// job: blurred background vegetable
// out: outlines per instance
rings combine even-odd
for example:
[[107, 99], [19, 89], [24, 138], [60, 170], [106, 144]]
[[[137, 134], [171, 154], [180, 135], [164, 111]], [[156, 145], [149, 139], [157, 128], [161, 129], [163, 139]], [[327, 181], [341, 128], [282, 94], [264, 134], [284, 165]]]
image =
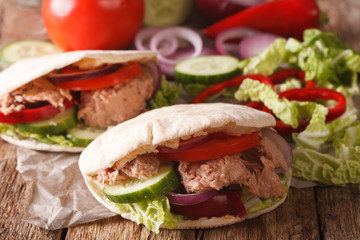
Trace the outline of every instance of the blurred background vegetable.
[[142, 25], [144, 16], [144, 0], [122, 0], [100, 1], [94, 1], [90, 4], [87, 0], [44, 0], [42, 4], [42, 17], [45, 27], [50, 38], [54, 43], [64, 51], [96, 49], [108, 50], [113, 49], [124, 49], [129, 47], [133, 40], [135, 35]]

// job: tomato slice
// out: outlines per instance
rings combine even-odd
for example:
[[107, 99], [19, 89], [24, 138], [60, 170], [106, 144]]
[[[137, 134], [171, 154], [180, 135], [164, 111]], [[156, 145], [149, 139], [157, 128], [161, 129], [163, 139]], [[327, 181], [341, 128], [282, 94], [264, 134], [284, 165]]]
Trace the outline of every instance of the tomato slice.
[[261, 139], [259, 132], [255, 132], [246, 135], [236, 136], [215, 136], [209, 140], [202, 144], [190, 149], [181, 150], [172, 152], [163, 152], [159, 150], [159, 157], [166, 160], [175, 161], [187, 161], [187, 162], [208, 160], [217, 158], [222, 157], [228, 155], [232, 155], [248, 149], [260, 143]]
[[[96, 89], [108, 87], [124, 82], [129, 79], [137, 77], [143, 73], [143, 71], [139, 63], [133, 62], [122, 66], [116, 71], [112, 73], [103, 76], [81, 80], [75, 81], [60, 82], [56, 83], [57, 86], [63, 88], [68, 89], [74, 91], [83, 91]], [[65, 73], [74, 72], [77, 70], [71, 69], [64, 68]], [[78, 69], [77, 72], [83, 71]]]
[[238, 217], [246, 217], [246, 210], [239, 194], [235, 190], [230, 192], [220, 192], [213, 197], [203, 202], [194, 205], [190, 205], [184, 206], [171, 204], [170, 210], [174, 213], [182, 215], [188, 217], [196, 218], [207, 217], [219, 217], [227, 215], [230, 215]]
[[[25, 109], [21, 111], [11, 113], [7, 115], [4, 115], [1, 111], [0, 114], [0, 123], [15, 124], [33, 122], [43, 120], [53, 116], [61, 112], [61, 110], [60, 109], [55, 107], [50, 104], [37, 108], [31, 109]], [[71, 100], [72, 101], [66, 100], [64, 101], [64, 105], [65, 109], [67, 109], [75, 105], [75, 99]]]

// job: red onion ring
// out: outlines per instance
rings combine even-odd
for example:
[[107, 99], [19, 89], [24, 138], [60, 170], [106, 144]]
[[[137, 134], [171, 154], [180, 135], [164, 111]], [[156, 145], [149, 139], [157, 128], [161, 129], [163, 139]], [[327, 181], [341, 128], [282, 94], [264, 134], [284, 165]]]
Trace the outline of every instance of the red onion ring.
[[[144, 43], [147, 40], [151, 39], [152, 36], [156, 33], [162, 30], [162, 28], [150, 27], [148, 28], [142, 28], [136, 35], [134, 40], [135, 46], [137, 50], [150, 50], [149, 46], [145, 46]], [[178, 47], [178, 39], [174, 37], [170, 37], [172, 38], [168, 38], [161, 42], [161, 44], [159, 50], [158, 49], [160, 55], [166, 56], [170, 55], [174, 53]]]
[[[238, 39], [242, 39], [251, 36], [256, 33], [258, 33], [258, 31], [250, 28], [240, 27], [238, 28], [234, 28], [227, 30], [224, 31], [218, 34], [215, 39], [215, 45], [218, 52], [223, 55], [231, 55], [228, 51], [225, 49], [230, 47], [226, 47], [225, 42], [229, 40]], [[236, 53], [238, 53], [238, 44], [236, 44], [237, 48]]]
[[210, 136], [208, 135], [202, 135], [204, 136], [195, 137], [184, 141], [180, 141], [178, 148], [176, 149], [168, 147], [162, 146], [157, 147], [157, 150], [160, 152], [175, 152], [187, 150], [203, 144], [209, 140], [210, 140]]
[[163, 41], [169, 39], [169, 37], [175, 37], [182, 38], [188, 41], [193, 45], [194, 49], [193, 53], [188, 57], [191, 58], [199, 56], [203, 47], [203, 43], [202, 39], [198, 33], [193, 30], [189, 28], [183, 27], [173, 27], [169, 28], [166, 28], [154, 34], [150, 40], [150, 50], [159, 53], [158, 56], [159, 61], [169, 64], [174, 65], [179, 61], [174, 59], [168, 58], [160, 53], [160, 46]]
[[[288, 167], [290, 167], [292, 163], [293, 159], [292, 149], [289, 143], [281, 136], [275, 131], [272, 130], [267, 128], [265, 128], [261, 130], [261, 131], [264, 137], [266, 137], [273, 141], [277, 146], [279, 149], [283, 154], [286, 161]], [[277, 174], [281, 173], [285, 171], [285, 169], [276, 168], [275, 171]]]
[[245, 38], [240, 42], [238, 50], [241, 58], [246, 59], [254, 56], [258, 54], [265, 49], [276, 39], [280, 37], [280, 36], [274, 34], [258, 32], [250, 36]]
[[158, 65], [154, 62], [151, 61], [141, 66], [146, 69], [147, 69], [152, 76], [154, 81], [153, 84], [153, 88], [154, 88], [152, 93], [152, 97], [154, 96], [159, 89], [161, 84], [161, 71]]
[[218, 191], [214, 189], [211, 189], [206, 191], [188, 194], [184, 194], [169, 192], [171, 193], [166, 194], [166, 196], [171, 204], [185, 206], [190, 205], [194, 205], [205, 201], [217, 195]]
[[249, 7], [253, 6], [266, 2], [266, 0], [228, 0], [229, 2], [239, 5], [246, 7]]
[[87, 70], [79, 72], [69, 73], [58, 73], [52, 72], [47, 75], [47, 78], [53, 82], [57, 83], [60, 82], [76, 81], [81, 80], [99, 77], [112, 73], [116, 71], [120, 68], [121, 64], [114, 64], [112, 65], [108, 65], [100, 68]]

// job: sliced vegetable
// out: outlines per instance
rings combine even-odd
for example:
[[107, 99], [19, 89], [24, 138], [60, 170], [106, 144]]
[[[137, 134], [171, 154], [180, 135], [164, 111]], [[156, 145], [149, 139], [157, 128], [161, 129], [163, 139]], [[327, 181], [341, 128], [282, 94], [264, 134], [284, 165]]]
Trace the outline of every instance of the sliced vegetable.
[[115, 64], [113, 65], [109, 65], [94, 69], [87, 70], [83, 70], [70, 65], [64, 68], [59, 72], [61, 73], [55, 72], [49, 73], [46, 77], [55, 83], [74, 81], [76, 81], [94, 78], [100, 77], [114, 72], [118, 70], [119, 69], [121, 65], [119, 64]]
[[198, 204], [207, 200], [217, 195], [218, 191], [215, 189], [211, 189], [206, 191], [194, 193], [188, 193], [184, 194], [171, 192], [167, 194], [166, 195], [166, 196], [171, 204], [185, 206], [191, 205]]
[[214, 84], [236, 76], [240, 71], [238, 67], [239, 62], [238, 59], [230, 56], [211, 55], [209, 56], [202, 56], [195, 58], [190, 58], [182, 61], [176, 64], [175, 69], [175, 79], [180, 82], [186, 84], [186, 83], [191, 83]]
[[[250, 74], [248, 75], [244, 75], [213, 85], [206, 89], [196, 96], [194, 100], [193, 99], [193, 103], [198, 103], [203, 102], [208, 98], [213, 95], [217, 94], [224, 90], [226, 88], [239, 86], [244, 80], [248, 78], [259, 81], [267, 85], [273, 86], [271, 80], [267, 77], [263, 75], [259, 74]], [[258, 104], [254, 102], [251, 103], [247, 105], [251, 107], [257, 108]], [[258, 106], [261, 107], [261, 104]]]
[[[100, 77], [86, 79], [82, 80], [74, 81], [60, 82], [56, 83], [57, 86], [63, 88], [68, 89], [74, 91], [83, 91], [90, 90], [112, 86], [126, 81], [130, 79], [135, 78], [143, 73], [141, 66], [137, 63], [133, 62], [126, 65], [121, 66], [118, 70], [112, 73], [104, 75]], [[84, 72], [81, 70], [72, 69], [76, 72]]]
[[270, 75], [269, 78], [273, 83], [274, 84], [278, 84], [284, 81], [288, 78], [296, 78], [300, 80], [307, 86], [304, 87], [314, 87], [315, 85], [315, 81], [313, 80], [306, 80], [305, 77], [305, 72], [299, 69], [282, 69]]
[[239, 54], [242, 59], [246, 59], [254, 56], [258, 54], [269, 46], [271, 45], [271, 43], [275, 41], [275, 39], [279, 38], [280, 36], [274, 34], [258, 32], [254, 34], [243, 39], [239, 44]]
[[[0, 123], [7, 123], [11, 124], [26, 123], [38, 121], [46, 119], [51, 117], [61, 112], [61, 110], [57, 108], [56, 108], [50, 104], [47, 104], [47, 105], [40, 107], [32, 109], [25, 109], [21, 111], [15, 112], [9, 113], [11, 114], [6, 115], [1, 112], [0, 113]], [[66, 100], [64, 102], [64, 108], [66, 109], [71, 107], [75, 105], [75, 100], [73, 99], [72, 101]]]
[[207, 218], [216, 217], [222, 217], [226, 215], [230, 215], [238, 217], [246, 217], [246, 211], [243, 203], [239, 194], [235, 190], [230, 192], [218, 192], [218, 194], [211, 198], [207, 200], [197, 204], [184, 206], [179, 205], [171, 204], [171, 212], [182, 215], [187, 217], [194, 218], [209, 217]]
[[294, 37], [300, 39], [302, 38], [304, 30], [310, 28], [318, 28], [320, 23], [320, 12], [315, 0], [304, 0], [300, 1], [296, 0], [278, 0], [276, 1], [268, 1], [244, 10], [220, 21], [204, 29], [204, 34], [209, 37], [214, 37], [221, 32], [228, 29], [236, 27], [247, 27], [256, 29], [262, 31], [280, 35], [286, 37]]
[[[253, 35], [259, 31], [249, 28], [243, 27], [239, 27], [237, 28], [233, 28], [223, 31], [216, 36], [215, 41], [215, 45], [218, 52], [223, 55], [233, 55], [238, 56], [239, 54], [239, 42], [233, 43], [234, 39], [239, 40], [240, 42], [240, 40]], [[225, 42], [230, 41], [231, 39], [232, 43], [227, 43]]]
[[192, 148], [184, 150], [180, 150], [172, 152], [163, 152], [158, 148], [159, 152], [158, 154], [161, 159], [173, 161], [184, 161], [188, 162], [195, 161], [200, 161], [213, 159], [221, 157], [228, 155], [232, 155], [240, 152], [250, 148], [260, 143], [261, 139], [259, 132], [252, 132], [254, 133], [238, 136], [218, 136], [214, 135], [211, 139], [202, 144]]
[[59, 53], [62, 51], [55, 45], [51, 41], [37, 40], [21, 40], [19, 41], [12, 42], [4, 46], [1, 51], [0, 56], [2, 64], [6, 66], [14, 63], [20, 60], [33, 57], [39, 57], [45, 55]]
[[[203, 42], [201, 37], [198, 33], [191, 29], [186, 27], [172, 27], [170, 28], [165, 28], [158, 32], [154, 34], [150, 40], [150, 50], [158, 53], [162, 42], [175, 37], [177, 38], [181, 38], [189, 42], [193, 46], [194, 50], [192, 54], [189, 58], [199, 57], [203, 47]], [[178, 61], [167, 57], [163, 55], [159, 54], [158, 57], [159, 62], [164, 63], [171, 65], [175, 65]]]
[[96, 138], [106, 131], [106, 129], [97, 128], [91, 127], [86, 126], [83, 124], [78, 123], [74, 128], [69, 129], [66, 131], [66, 135], [67, 139], [68, 139], [77, 146], [86, 146]]
[[174, 164], [169, 162], [163, 162], [160, 166], [157, 174], [145, 180], [130, 180], [124, 183], [120, 184], [116, 184], [107, 186], [103, 188], [103, 192], [107, 198], [111, 201], [118, 203], [130, 203], [141, 202], [141, 201], [154, 199], [162, 196], [169, 192], [173, 191], [180, 185], [180, 181], [177, 173]]
[[[346, 112], [346, 98], [341, 93], [334, 90], [325, 88], [313, 87], [314, 88], [292, 89], [279, 93], [279, 98], [285, 98], [289, 100], [305, 101], [316, 100], [334, 100], [338, 103], [336, 105], [328, 109], [328, 113], [326, 116], [326, 120], [329, 121], [333, 120], [339, 117]], [[294, 129], [294, 128], [277, 119], [275, 128], [279, 134], [284, 135], [288, 135], [294, 132], [299, 132], [305, 129], [308, 124], [309, 124], [310, 120], [304, 121], [300, 121], [298, 127]], [[266, 109], [263, 110], [267, 111]]]
[[19, 129], [30, 132], [42, 134], [58, 134], [63, 132], [75, 126], [77, 122], [76, 112], [76, 108], [72, 107], [56, 115], [45, 120], [44, 120], [33, 122], [26, 124], [19, 124], [17, 125]]
[[184, 141], [180, 141], [178, 148], [176, 149], [168, 147], [160, 146], [157, 149], [161, 152], [176, 152], [185, 150], [190, 149], [205, 143], [209, 140], [211, 139], [210, 135], [202, 135], [204, 136], [195, 137]]

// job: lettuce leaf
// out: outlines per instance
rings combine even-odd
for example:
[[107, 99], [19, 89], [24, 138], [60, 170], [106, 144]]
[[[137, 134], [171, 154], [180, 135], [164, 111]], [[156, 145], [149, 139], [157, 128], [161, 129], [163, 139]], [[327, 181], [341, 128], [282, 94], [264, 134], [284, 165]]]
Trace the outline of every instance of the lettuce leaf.
[[43, 143], [50, 144], [58, 144], [62, 146], [69, 147], [71, 147], [75, 145], [65, 137], [65, 136], [61, 134], [55, 135], [45, 134], [47, 135], [40, 134], [24, 131], [14, 125], [6, 124], [0, 124], [0, 133], [10, 136], [22, 138], [31, 138]]
[[162, 78], [161, 83], [159, 90], [156, 93], [154, 97], [150, 99], [147, 103], [147, 109], [151, 110], [152, 109], [158, 108], [175, 104], [179, 96], [179, 93], [182, 87], [180, 84], [179, 87], [176, 83], [167, 81], [165, 76], [163, 74]]
[[170, 205], [168, 200], [165, 196], [157, 199], [144, 201], [136, 203], [126, 204], [120, 204], [108, 201], [108, 203], [114, 206], [120, 212], [124, 214], [132, 220], [138, 224], [143, 224], [149, 229], [155, 233], [159, 233], [159, 228], [163, 223], [168, 229], [176, 228], [177, 222], [183, 218], [182, 216], [175, 215], [170, 212]]

